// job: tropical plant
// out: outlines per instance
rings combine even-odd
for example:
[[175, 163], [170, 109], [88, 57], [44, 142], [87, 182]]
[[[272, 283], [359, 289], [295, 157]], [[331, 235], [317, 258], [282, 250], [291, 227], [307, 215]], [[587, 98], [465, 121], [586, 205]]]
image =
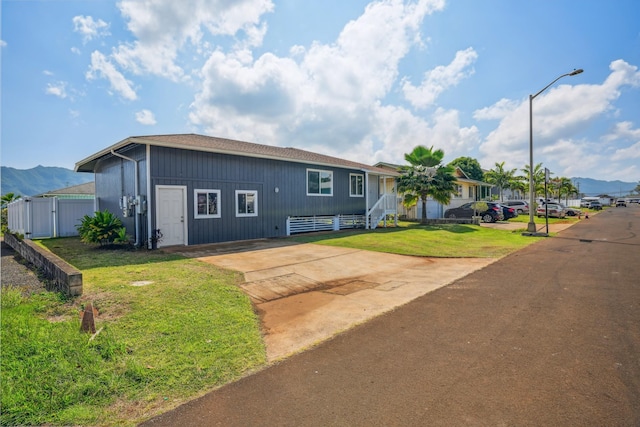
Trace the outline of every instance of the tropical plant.
[[82, 219], [81, 222], [77, 227], [82, 242], [90, 244], [93, 243], [98, 243], [102, 246], [110, 244], [126, 235], [126, 231], [120, 219], [107, 210], [94, 212], [94, 216], [85, 215]]
[[403, 204], [408, 207], [415, 206], [419, 200], [422, 204], [421, 223], [427, 223], [427, 200], [429, 196], [440, 203], [449, 204], [452, 194], [456, 192], [455, 179], [453, 175], [453, 167], [441, 165], [444, 157], [444, 151], [440, 149], [427, 148], [423, 146], [418, 146], [410, 153], [405, 154], [405, 160], [411, 164], [400, 168], [401, 175], [398, 179], [398, 191], [404, 194]]
[[510, 189], [516, 177], [515, 174], [517, 169], [513, 169], [507, 170], [504, 167], [505, 163], [504, 161], [500, 163], [496, 162], [494, 169], [488, 171], [485, 175], [485, 179], [488, 183], [492, 184], [497, 187], [498, 187], [501, 201], [503, 200], [503, 189]]
[[8, 204], [22, 197], [21, 195], [13, 193], [14, 192], [10, 192], [3, 195], [2, 194], [1, 201], [1, 207], [5, 209], [8, 205]]
[[[544, 168], [542, 168], [542, 162], [535, 165], [533, 170], [534, 192], [534, 197], [539, 194], [543, 194], [544, 190], [545, 174]], [[529, 172], [530, 170], [529, 165], [525, 165], [521, 170], [526, 177], [527, 187], [527, 194], [529, 191], [529, 179], [530, 175]]]
[[567, 203], [570, 195], [577, 193], [577, 189], [569, 178], [565, 177], [558, 177], [550, 180], [554, 195], [557, 196], [557, 200], [561, 200], [564, 195], [565, 198], [565, 203]]

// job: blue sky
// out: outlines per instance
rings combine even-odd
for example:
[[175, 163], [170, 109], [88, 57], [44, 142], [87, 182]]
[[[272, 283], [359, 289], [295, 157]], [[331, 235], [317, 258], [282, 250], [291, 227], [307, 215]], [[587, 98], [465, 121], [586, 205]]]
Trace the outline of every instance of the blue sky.
[[584, 177], [607, 180], [640, 181], [640, 4], [635, 0], [522, 0], [419, 0], [415, 1], [301, 0], [119, 0], [2, 0], [1, 7], [2, 100], [1, 165], [25, 169], [39, 165], [72, 168], [76, 162], [129, 136], [175, 133], [197, 133], [279, 146], [290, 146], [371, 164], [381, 161], [404, 164], [403, 156], [419, 144], [444, 149], [446, 162], [461, 156], [475, 157], [486, 170], [504, 161], [507, 168], [522, 168], [529, 160], [529, 98], [559, 76], [581, 67], [585, 73], [563, 78], [533, 100], [534, 163], [541, 163], [557, 176]]

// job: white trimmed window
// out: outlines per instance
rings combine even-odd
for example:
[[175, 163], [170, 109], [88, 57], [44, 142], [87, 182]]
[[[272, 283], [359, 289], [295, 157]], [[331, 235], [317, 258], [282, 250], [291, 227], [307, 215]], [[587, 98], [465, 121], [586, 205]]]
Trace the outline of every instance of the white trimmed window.
[[251, 217], [258, 216], [258, 195], [257, 191], [249, 190], [236, 190], [235, 193], [236, 217]]
[[220, 201], [220, 190], [198, 189], [194, 189], [194, 216], [196, 219], [215, 218], [221, 218]]
[[360, 174], [350, 174], [350, 197], [364, 197], [364, 175]]
[[331, 171], [323, 170], [307, 169], [307, 195], [332, 196], [333, 192], [333, 172]]

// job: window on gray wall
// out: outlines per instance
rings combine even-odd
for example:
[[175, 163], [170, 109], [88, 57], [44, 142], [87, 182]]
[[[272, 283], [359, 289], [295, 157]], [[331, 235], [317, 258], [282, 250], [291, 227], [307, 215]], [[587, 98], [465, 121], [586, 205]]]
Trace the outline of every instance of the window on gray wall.
[[221, 218], [220, 201], [220, 190], [200, 189], [196, 189], [194, 192], [194, 216], [196, 219], [213, 218]]
[[257, 191], [249, 190], [235, 190], [236, 208], [236, 217], [250, 217], [258, 215], [258, 195]]
[[333, 190], [333, 172], [331, 171], [323, 170], [307, 169], [307, 195], [332, 196]]
[[350, 197], [364, 197], [364, 175], [360, 174], [350, 174]]

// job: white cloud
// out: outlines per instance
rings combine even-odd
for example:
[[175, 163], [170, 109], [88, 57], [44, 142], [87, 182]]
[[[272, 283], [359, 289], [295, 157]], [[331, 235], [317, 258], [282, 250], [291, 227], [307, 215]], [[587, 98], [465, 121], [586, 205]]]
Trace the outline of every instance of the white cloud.
[[402, 89], [406, 99], [416, 108], [425, 108], [435, 103], [438, 96], [451, 87], [455, 86], [463, 79], [468, 77], [474, 73], [473, 68], [470, 68], [478, 56], [473, 48], [467, 48], [466, 50], [457, 52], [453, 61], [448, 66], [439, 66], [430, 71], [426, 72], [420, 86], [414, 86], [408, 79], [403, 80]]
[[109, 35], [109, 24], [100, 19], [96, 21], [90, 16], [75, 16], [72, 20], [74, 27], [74, 31], [82, 35], [83, 43], [86, 43], [95, 38]]
[[634, 123], [627, 121], [616, 123], [616, 124], [612, 132], [603, 136], [603, 140], [607, 142], [612, 142], [621, 139], [632, 139], [640, 141], [640, 129], [632, 129]]
[[[640, 86], [640, 74], [636, 67], [617, 59], [610, 64], [611, 73], [602, 84], [581, 84], [574, 86], [569, 85], [571, 79], [579, 77], [569, 77], [561, 81], [568, 83], [554, 86], [533, 100], [533, 137], [535, 150], [556, 150], [567, 145], [570, 137], [587, 127], [604, 113], [615, 110], [614, 102], [620, 97], [623, 86]], [[529, 98], [518, 101], [501, 100], [495, 105], [476, 112], [475, 117], [481, 119], [503, 117], [496, 129], [490, 133], [479, 148], [484, 157], [480, 159], [481, 164], [493, 164], [497, 161], [506, 161], [506, 166], [520, 168], [529, 162], [528, 152], [529, 142]], [[593, 158], [583, 153], [578, 143], [573, 143], [572, 150], [564, 150], [570, 160], [565, 165], [565, 169], [556, 174], [571, 176], [570, 171], [580, 168], [584, 171], [588, 171], [588, 165], [595, 164]], [[556, 155], [550, 160], [559, 162]]]
[[[385, 110], [381, 108], [381, 103], [397, 81], [399, 63], [412, 47], [420, 44], [419, 29], [424, 16], [443, 7], [443, 2], [425, 0], [408, 4], [395, 0], [372, 2], [360, 17], [348, 23], [333, 44], [313, 43], [310, 47], [291, 46], [289, 59], [269, 53], [254, 59], [250, 51], [244, 49], [226, 53], [221, 50], [212, 53], [202, 71], [203, 80], [202, 91], [196, 95], [190, 116], [193, 123], [203, 127], [207, 133], [274, 144], [299, 144], [304, 140], [305, 148], [326, 153], [344, 153], [346, 147], [356, 147], [353, 158], [363, 161], [361, 152], [357, 147], [372, 147], [375, 151], [387, 144], [394, 147], [398, 146], [398, 136], [388, 138], [378, 127], [378, 116]], [[404, 111], [396, 113], [414, 122], [421, 122]]]
[[517, 101], [506, 99], [503, 98], [493, 105], [488, 107], [483, 108], [475, 111], [473, 115], [474, 119], [479, 120], [500, 120], [506, 117], [512, 113], [515, 109], [519, 107], [519, 102]]
[[184, 70], [176, 62], [178, 51], [188, 42], [198, 47], [203, 36], [203, 28], [211, 34], [237, 37], [240, 31], [246, 36], [245, 44], [251, 46], [259, 46], [267, 29], [260, 21], [262, 15], [273, 10], [274, 6], [271, 0], [244, 0], [231, 2], [224, 0], [185, 0], [178, 2], [174, 0], [137, 1], [131, 0], [124, 0], [117, 4], [124, 18], [128, 21], [128, 27], [137, 40], [133, 43], [121, 45], [114, 51], [114, 59], [124, 68], [136, 74], [146, 73], [160, 75], [176, 81], [184, 77]]
[[144, 109], [136, 113], [136, 121], [141, 124], [146, 125], [154, 125], [156, 124], [156, 120], [154, 115], [150, 110]]
[[0, 39], [0, 48], [6, 47], [7, 45], [6, 41]]
[[134, 100], [138, 98], [132, 87], [132, 83], [125, 78], [102, 53], [98, 51], [94, 51], [91, 56], [91, 64], [89, 70], [86, 74], [86, 78], [89, 80], [93, 80], [99, 77], [103, 78], [109, 81], [111, 89], [127, 100]]
[[81, 53], [80, 49], [76, 47], [71, 47], [70, 49], [72, 53], [77, 54], [75, 55], [80, 55]]
[[64, 82], [57, 82], [55, 83], [49, 83], [46, 88], [45, 91], [46, 94], [53, 95], [63, 99], [67, 97], [66, 86], [68, 85]]

